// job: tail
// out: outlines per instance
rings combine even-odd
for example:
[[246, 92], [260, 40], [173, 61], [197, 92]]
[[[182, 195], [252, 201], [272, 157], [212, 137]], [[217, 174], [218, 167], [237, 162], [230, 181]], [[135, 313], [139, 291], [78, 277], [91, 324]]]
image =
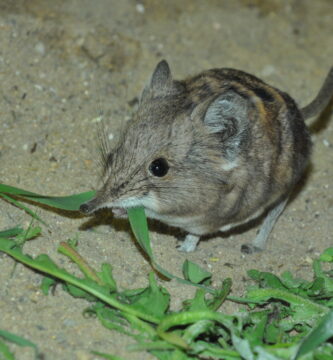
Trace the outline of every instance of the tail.
[[303, 108], [301, 110], [301, 115], [302, 113], [304, 119], [306, 119], [316, 115], [323, 111], [333, 96], [333, 68], [332, 66], [318, 94], [312, 102]]

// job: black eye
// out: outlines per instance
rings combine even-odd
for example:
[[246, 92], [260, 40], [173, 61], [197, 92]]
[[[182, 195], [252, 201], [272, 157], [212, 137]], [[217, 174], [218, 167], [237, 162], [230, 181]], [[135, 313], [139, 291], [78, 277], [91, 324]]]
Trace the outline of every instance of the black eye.
[[158, 158], [151, 163], [149, 167], [149, 171], [155, 176], [158, 177], [162, 177], [166, 175], [169, 169], [169, 166], [167, 161], [163, 158]]

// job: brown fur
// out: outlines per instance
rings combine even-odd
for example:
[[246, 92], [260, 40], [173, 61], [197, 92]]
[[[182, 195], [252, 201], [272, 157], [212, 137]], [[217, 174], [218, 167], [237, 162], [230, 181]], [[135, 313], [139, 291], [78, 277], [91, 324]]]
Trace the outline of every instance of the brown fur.
[[[308, 163], [311, 150], [311, 140], [300, 111], [291, 97], [250, 74], [232, 69], [212, 69], [182, 81], [173, 81], [167, 62], [162, 61], [157, 66], [148, 85], [143, 92], [138, 110], [128, 125], [118, 146], [111, 156], [104, 156], [107, 176], [103, 187], [92, 201], [82, 206], [82, 211], [89, 213], [101, 207], [124, 208], [141, 205], [145, 207], [147, 215], [183, 229], [190, 233], [198, 236], [215, 232], [227, 226], [231, 227], [257, 216], [284, 200], [302, 176]], [[153, 175], [150, 169], [153, 160], [164, 158], [170, 167], [163, 177]]]

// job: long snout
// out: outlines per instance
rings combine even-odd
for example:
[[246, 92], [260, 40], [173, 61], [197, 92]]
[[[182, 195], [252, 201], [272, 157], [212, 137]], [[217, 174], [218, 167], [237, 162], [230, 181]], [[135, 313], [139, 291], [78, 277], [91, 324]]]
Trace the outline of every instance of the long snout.
[[100, 202], [97, 196], [91, 200], [87, 202], [82, 204], [79, 209], [79, 211], [85, 214], [91, 214], [95, 211], [100, 207]]
[[85, 203], [81, 205], [79, 209], [79, 211], [85, 214], [90, 214], [92, 211], [90, 206], [89, 203]]

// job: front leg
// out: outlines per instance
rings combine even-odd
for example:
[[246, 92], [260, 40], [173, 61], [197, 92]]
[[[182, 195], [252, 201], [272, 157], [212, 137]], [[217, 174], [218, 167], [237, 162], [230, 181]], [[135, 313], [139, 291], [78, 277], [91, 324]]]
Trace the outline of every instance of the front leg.
[[191, 234], [187, 234], [184, 240], [180, 246], [178, 248], [179, 251], [184, 252], [191, 252], [195, 251], [196, 248], [198, 243], [200, 240], [200, 236], [195, 235]]

